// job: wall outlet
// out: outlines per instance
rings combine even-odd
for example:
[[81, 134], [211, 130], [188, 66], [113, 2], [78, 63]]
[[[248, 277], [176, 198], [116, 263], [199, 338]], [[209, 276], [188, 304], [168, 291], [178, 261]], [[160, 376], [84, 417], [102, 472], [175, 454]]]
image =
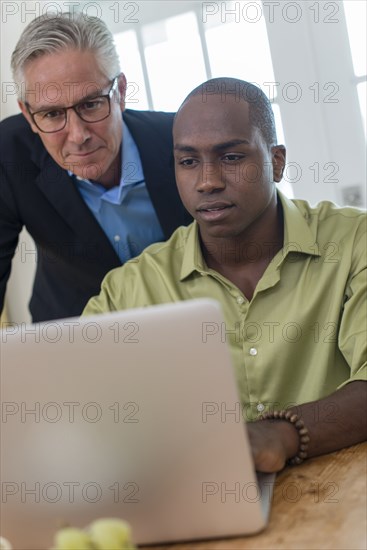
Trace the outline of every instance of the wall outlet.
[[341, 188], [341, 190], [343, 205], [348, 206], [360, 207], [364, 207], [364, 203], [362, 189], [359, 185], [353, 185]]

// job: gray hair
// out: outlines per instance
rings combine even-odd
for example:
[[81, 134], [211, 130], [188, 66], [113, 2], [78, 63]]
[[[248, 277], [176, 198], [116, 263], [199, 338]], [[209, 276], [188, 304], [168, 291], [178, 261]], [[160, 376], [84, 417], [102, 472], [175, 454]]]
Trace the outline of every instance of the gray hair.
[[265, 141], [269, 147], [277, 144], [277, 139], [274, 115], [270, 101], [260, 88], [249, 82], [234, 78], [226, 77], [219, 77], [207, 81], [200, 85], [190, 92], [181, 105], [176, 115], [178, 117], [180, 110], [192, 97], [201, 96], [204, 104], [208, 96], [213, 95], [220, 95], [224, 102], [227, 95], [234, 97], [237, 102], [244, 99], [249, 105], [249, 122], [260, 130]]
[[16, 46], [11, 58], [11, 66], [14, 80], [19, 90], [19, 95], [23, 96], [24, 71], [27, 64], [33, 60], [44, 55], [70, 49], [76, 49], [82, 51], [92, 51], [96, 56], [98, 64], [103, 74], [111, 80], [121, 72], [119, 59], [112, 35], [104, 22], [96, 17], [90, 17], [80, 13], [72, 13], [66, 12], [59, 14], [45, 14], [34, 19], [24, 30]]

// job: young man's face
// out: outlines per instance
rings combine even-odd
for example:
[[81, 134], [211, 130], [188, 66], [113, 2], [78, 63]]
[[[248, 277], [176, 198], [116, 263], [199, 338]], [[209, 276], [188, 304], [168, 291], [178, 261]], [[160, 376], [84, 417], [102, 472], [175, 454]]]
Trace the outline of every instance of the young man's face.
[[[124, 109], [125, 80], [123, 74], [119, 79], [119, 90], [111, 98], [111, 115], [101, 121], [92, 123], [84, 122], [71, 108], [67, 112], [67, 123], [65, 128], [54, 133], [44, 133], [39, 130], [32, 120], [24, 103], [19, 102], [20, 108], [31, 125], [34, 132], [38, 133], [45, 147], [57, 164], [83, 178], [96, 180], [103, 184], [111, 185], [114, 178], [119, 172], [119, 155], [122, 136], [122, 126], [121, 113]], [[107, 94], [113, 84], [103, 74], [97, 64], [96, 57], [93, 53], [74, 50], [66, 50], [61, 52], [45, 55], [30, 62], [25, 69], [26, 102], [31, 113], [42, 110], [47, 112], [47, 116], [52, 117], [58, 107], [68, 107], [89, 98], [95, 94]]]
[[249, 104], [244, 101], [237, 102], [235, 97], [227, 96], [223, 102], [220, 95], [210, 95], [204, 103], [202, 96], [198, 95], [190, 99], [181, 109], [176, 119], [173, 132], [176, 179], [181, 198], [186, 208], [199, 224], [202, 238], [206, 240], [213, 238], [234, 238], [251, 235], [251, 231], [262, 224], [267, 215], [267, 211], [275, 206], [275, 188], [274, 181], [280, 181], [285, 160], [284, 151], [281, 147], [274, 147], [270, 151], [260, 131], [249, 122]]

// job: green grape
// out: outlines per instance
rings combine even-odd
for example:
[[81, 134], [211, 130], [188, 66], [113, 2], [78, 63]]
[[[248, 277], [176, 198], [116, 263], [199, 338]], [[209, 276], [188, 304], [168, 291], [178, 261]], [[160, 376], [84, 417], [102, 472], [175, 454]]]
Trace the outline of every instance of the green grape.
[[69, 527], [60, 530], [56, 533], [54, 550], [94, 550], [95, 548], [88, 533], [80, 529]]
[[0, 536], [0, 550], [12, 550], [12, 548], [8, 540], [3, 537]]
[[131, 530], [129, 524], [123, 520], [111, 518], [101, 519], [97, 520], [90, 525], [88, 529], [92, 540], [98, 550], [134, 550], [135, 548], [131, 539]]

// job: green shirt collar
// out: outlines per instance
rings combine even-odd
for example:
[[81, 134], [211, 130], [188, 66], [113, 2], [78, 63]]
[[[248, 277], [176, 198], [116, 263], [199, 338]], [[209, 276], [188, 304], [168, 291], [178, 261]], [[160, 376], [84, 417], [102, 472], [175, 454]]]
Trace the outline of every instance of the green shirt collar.
[[320, 256], [320, 253], [315, 250], [317, 249], [316, 242], [317, 235], [311, 228], [309, 222], [309, 215], [307, 210], [302, 208], [302, 204], [298, 200], [298, 205], [286, 197], [278, 189], [277, 193], [283, 208], [284, 218], [284, 241], [283, 250], [286, 249], [286, 254], [282, 254], [285, 256], [290, 252], [297, 252], [316, 256]]
[[180, 276], [180, 281], [184, 280], [188, 276], [195, 271], [202, 273], [207, 272], [207, 267], [201, 251], [199, 236], [199, 226], [195, 220], [188, 228], [187, 238], [184, 251], [181, 271]]
[[[277, 192], [283, 208], [284, 218], [284, 243], [283, 247], [282, 260], [291, 252], [302, 253], [320, 257], [320, 252], [317, 252], [316, 237], [308, 223], [308, 215], [307, 211], [300, 208], [278, 190]], [[184, 252], [180, 277], [181, 282], [195, 271], [201, 274], [208, 274], [208, 269], [202, 254], [199, 237], [199, 226], [195, 220], [189, 228]]]

